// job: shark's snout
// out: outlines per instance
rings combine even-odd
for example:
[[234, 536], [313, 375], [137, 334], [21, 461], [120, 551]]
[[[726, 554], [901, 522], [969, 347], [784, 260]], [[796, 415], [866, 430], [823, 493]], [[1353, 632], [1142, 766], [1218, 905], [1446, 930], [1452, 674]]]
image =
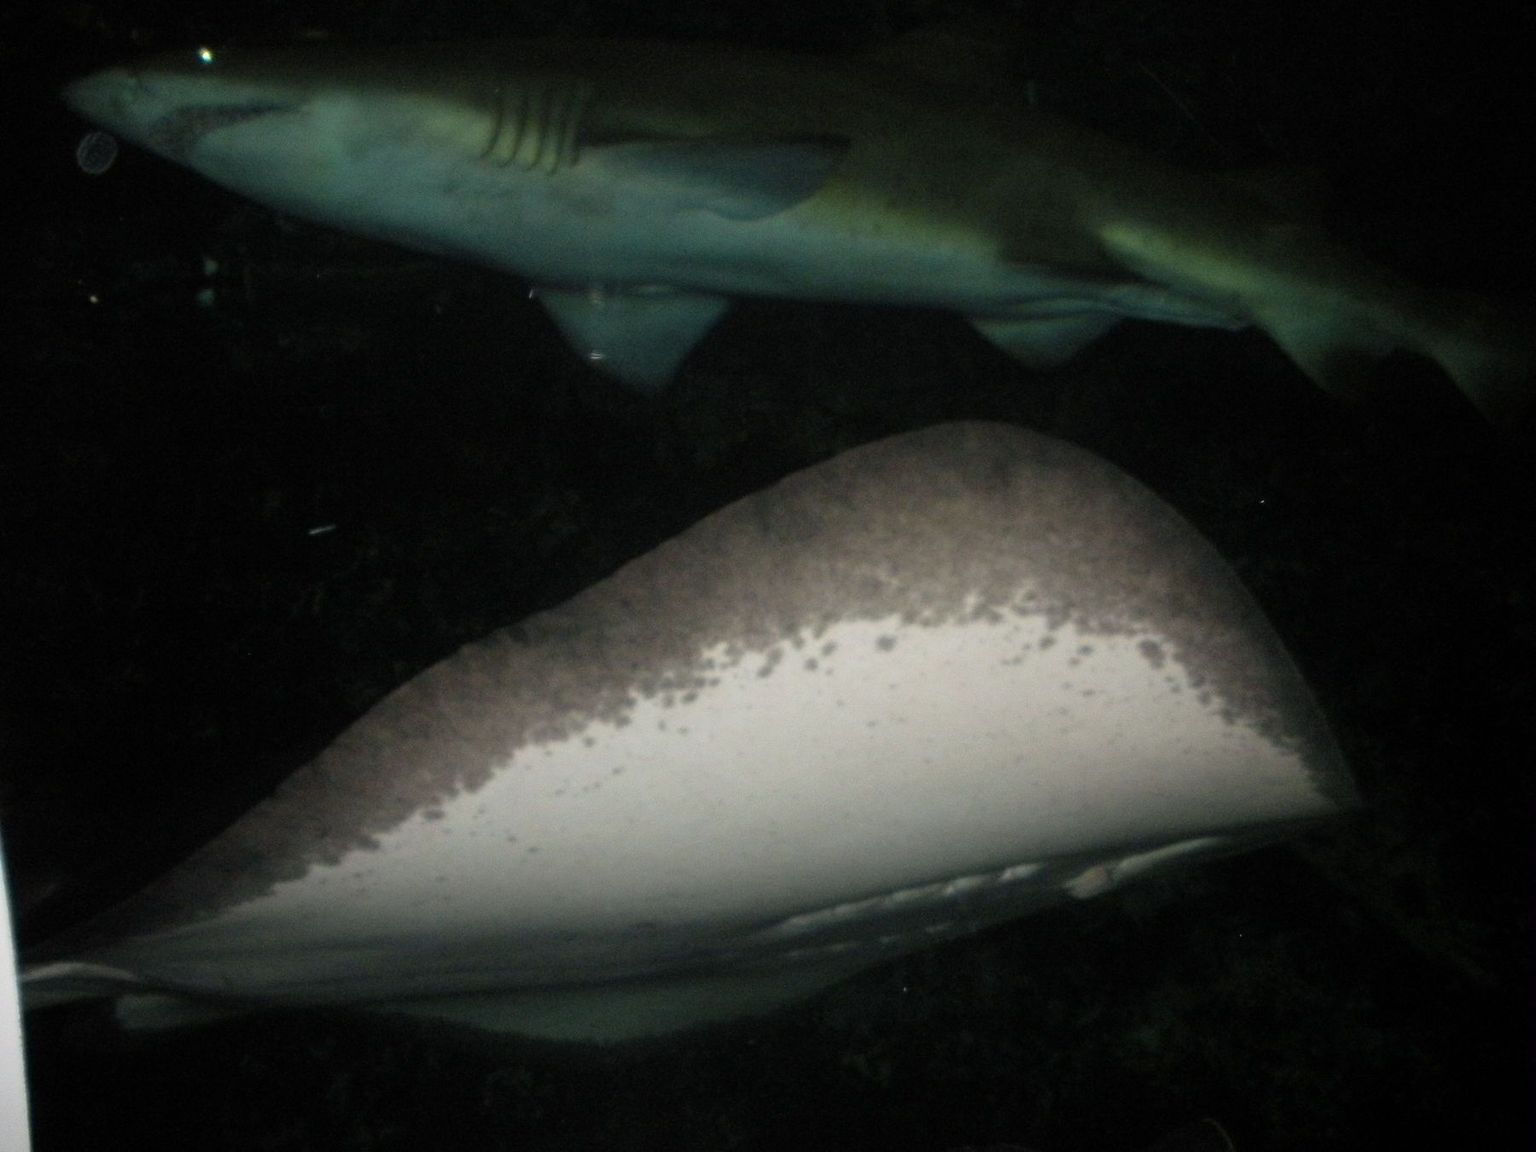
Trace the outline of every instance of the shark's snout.
[[68, 83], [60, 93], [67, 106], [83, 117], [106, 127], [117, 129], [125, 114], [133, 107], [135, 90], [142, 90], [142, 82], [134, 72], [121, 68], [114, 68], [91, 74]]
[[171, 160], [186, 163], [198, 141], [213, 132], [275, 112], [290, 110], [291, 104], [243, 91], [208, 78], [181, 76], [114, 67], [69, 83], [61, 92], [65, 103], [80, 115]]

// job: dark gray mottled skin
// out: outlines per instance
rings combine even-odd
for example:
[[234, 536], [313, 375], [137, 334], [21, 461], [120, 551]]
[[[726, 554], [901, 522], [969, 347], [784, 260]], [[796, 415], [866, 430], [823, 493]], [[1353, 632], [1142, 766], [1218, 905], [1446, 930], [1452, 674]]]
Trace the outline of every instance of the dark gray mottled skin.
[[374, 837], [455, 794], [474, 791], [521, 746], [571, 738], [595, 720], [622, 723], [634, 700], [659, 695], [681, 698], [712, 675], [700, 651], [725, 642], [736, 655], [759, 653], [837, 620], [900, 617], [911, 626], [1011, 612], [1038, 614], [1104, 636], [1148, 628], [1167, 640], [1142, 646], [1149, 663], [1176, 660], [1229, 717], [1297, 750], [1324, 790], [1344, 805], [1354, 801], [1352, 786], [1307, 689], [1257, 607], [1216, 552], [1168, 506], [1133, 479], [1083, 450], [1019, 428], [973, 423], [944, 425], [865, 446], [793, 475], [710, 516], [562, 606], [475, 642], [396, 689], [269, 798], [148, 890], [86, 927], [88, 939], [104, 939], [197, 920], [371, 844]]

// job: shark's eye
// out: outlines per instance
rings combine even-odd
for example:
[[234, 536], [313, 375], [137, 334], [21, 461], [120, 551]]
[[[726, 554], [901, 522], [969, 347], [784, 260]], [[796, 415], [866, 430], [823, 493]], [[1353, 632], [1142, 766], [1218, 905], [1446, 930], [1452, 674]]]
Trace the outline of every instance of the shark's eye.
[[213, 50], [205, 46], [197, 49], [197, 57], [200, 62], [205, 65], [212, 65], [215, 61], [215, 54]]

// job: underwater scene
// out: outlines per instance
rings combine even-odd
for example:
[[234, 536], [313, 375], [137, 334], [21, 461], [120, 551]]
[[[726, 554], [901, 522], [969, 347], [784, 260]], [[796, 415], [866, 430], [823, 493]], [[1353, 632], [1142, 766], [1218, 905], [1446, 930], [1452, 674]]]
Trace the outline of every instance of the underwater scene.
[[914, 0], [245, 4], [229, 11], [131, 1], [11, 7], [0, 19], [12, 167], [10, 313], [0, 410], [0, 811], [30, 1120], [19, 1121], [16, 1022], [0, 1021], [0, 1136], [44, 1152], [82, 1148], [1117, 1152], [1531, 1146], [1536, 1134], [1532, 948], [1536, 626], [1536, 230], [1518, 111], [1529, 104], [1531, 12], [1278, 7], [1197, 0]]

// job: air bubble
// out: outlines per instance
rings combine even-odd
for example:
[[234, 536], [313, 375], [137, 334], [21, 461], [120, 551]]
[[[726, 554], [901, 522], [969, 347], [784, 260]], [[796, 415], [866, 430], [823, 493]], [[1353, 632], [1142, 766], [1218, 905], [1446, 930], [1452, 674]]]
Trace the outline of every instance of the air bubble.
[[119, 147], [114, 136], [104, 131], [94, 130], [85, 134], [77, 146], [76, 155], [77, 164], [82, 171], [91, 176], [98, 176], [108, 171], [117, 158]]

